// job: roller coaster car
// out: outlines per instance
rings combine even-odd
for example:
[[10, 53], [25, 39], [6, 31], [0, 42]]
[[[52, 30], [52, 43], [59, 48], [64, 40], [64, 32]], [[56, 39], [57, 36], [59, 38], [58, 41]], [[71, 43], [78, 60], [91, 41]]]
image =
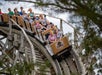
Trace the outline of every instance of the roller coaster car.
[[0, 21], [6, 23], [10, 22], [9, 21], [9, 16], [7, 14], [4, 14], [0, 15]]
[[20, 26], [30, 31], [34, 32], [34, 28], [29, 22], [23, 21], [25, 20], [21, 17], [23, 16], [12, 16], [12, 19], [17, 22]]
[[17, 21], [17, 16], [11, 16], [11, 18], [15, 21]]
[[25, 22], [25, 26], [27, 30], [33, 33], [34, 33], [35, 36], [35, 33], [34, 26], [30, 23], [26, 21]]
[[50, 45], [51, 49], [52, 48], [54, 55], [54, 56], [61, 55], [68, 51], [70, 49], [68, 49], [70, 46], [68, 40], [66, 36], [65, 36], [60, 39], [56, 41], [51, 44]]
[[17, 21], [20, 26], [24, 28], [25, 28], [24, 24], [24, 20], [23, 20], [22, 16], [17, 16]]

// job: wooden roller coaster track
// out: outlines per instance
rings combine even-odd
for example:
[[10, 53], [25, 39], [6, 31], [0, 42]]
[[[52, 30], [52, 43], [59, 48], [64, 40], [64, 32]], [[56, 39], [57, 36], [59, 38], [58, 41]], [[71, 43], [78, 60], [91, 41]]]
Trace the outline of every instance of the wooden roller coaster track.
[[[22, 68], [23, 74], [26, 75], [85, 75], [85, 69], [76, 51], [74, 50], [73, 50], [72, 46], [69, 45], [68, 48], [64, 48], [64, 50], [56, 55], [51, 55], [49, 52], [50, 48], [47, 47], [51, 46], [45, 42], [42, 37], [42, 34], [40, 33], [36, 34], [34, 33], [35, 29], [31, 29], [33, 28], [31, 24], [26, 22], [27, 23], [22, 23], [20, 19], [20, 16], [16, 17], [17, 19], [18, 17], [18, 21], [16, 21], [15, 17], [10, 18], [7, 14], [3, 14], [5, 15], [0, 15], [0, 51], [1, 55], [0, 56], [0, 62], [4, 62], [3, 63], [0, 67], [0, 73], [3, 74], [14, 75], [18, 74], [17, 72], [20, 66], [20, 68]], [[62, 25], [62, 21], [66, 22], [68, 24], [67, 22], [61, 19], [60, 20], [60, 29], [63, 30]], [[43, 67], [45, 67], [47, 61], [47, 64], [49, 61], [50, 66], [46, 66], [46, 69], [41, 69], [41, 65]], [[22, 64], [20, 65], [17, 63]], [[25, 63], [26, 65], [26, 66], [24, 65]], [[20, 74], [18, 75], [23, 75], [21, 74]], [[23, 65], [23, 67], [21, 66], [22, 65]], [[54, 18], [56, 18], [55, 16]], [[59, 19], [58, 17], [57, 19]], [[30, 66], [31, 65], [33, 66]], [[10, 69], [11, 68], [13, 69]], [[14, 69], [15, 68], [17, 69]], [[11, 70], [8, 70], [9, 69]]]

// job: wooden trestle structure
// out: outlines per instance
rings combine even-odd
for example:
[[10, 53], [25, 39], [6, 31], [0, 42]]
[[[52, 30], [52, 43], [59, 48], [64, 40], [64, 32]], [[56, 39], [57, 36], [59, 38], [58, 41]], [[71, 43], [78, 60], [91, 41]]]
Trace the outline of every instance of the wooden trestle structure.
[[[67, 36], [65, 36], [58, 41], [53, 44], [49, 44], [44, 41], [43, 36], [46, 32], [41, 33], [37, 33], [37, 30], [29, 23], [22, 20], [21, 16], [14, 16], [10, 17], [6, 14], [2, 14], [4, 15], [0, 15], [0, 74], [11, 75], [21, 75], [21, 73], [24, 75], [85, 75], [85, 69], [84, 69], [80, 60], [77, 54], [72, 48], [68, 41]], [[60, 41], [62, 41], [64, 44], [65, 45], [60, 48], [59, 49], [54, 45]], [[49, 52], [50, 49], [55, 54], [51, 55]], [[48, 29], [47, 33], [49, 31]], [[61, 25], [60, 27], [62, 27]], [[51, 48], [48, 48], [49, 47]]]

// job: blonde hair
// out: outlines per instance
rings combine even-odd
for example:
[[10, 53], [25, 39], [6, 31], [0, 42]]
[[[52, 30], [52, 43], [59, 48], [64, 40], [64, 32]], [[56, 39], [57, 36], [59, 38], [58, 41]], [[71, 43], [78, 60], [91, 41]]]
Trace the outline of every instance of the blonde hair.
[[42, 19], [44, 19], [43, 14], [41, 14], [38, 16]]
[[54, 34], [53, 31], [50, 31], [50, 34]]

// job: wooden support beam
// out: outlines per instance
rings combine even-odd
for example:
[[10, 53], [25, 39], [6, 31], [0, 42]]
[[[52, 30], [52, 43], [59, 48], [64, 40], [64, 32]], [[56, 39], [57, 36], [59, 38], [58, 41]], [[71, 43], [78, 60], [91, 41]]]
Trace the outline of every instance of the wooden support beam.
[[60, 30], [63, 32], [62, 20], [61, 18], [60, 21]]

